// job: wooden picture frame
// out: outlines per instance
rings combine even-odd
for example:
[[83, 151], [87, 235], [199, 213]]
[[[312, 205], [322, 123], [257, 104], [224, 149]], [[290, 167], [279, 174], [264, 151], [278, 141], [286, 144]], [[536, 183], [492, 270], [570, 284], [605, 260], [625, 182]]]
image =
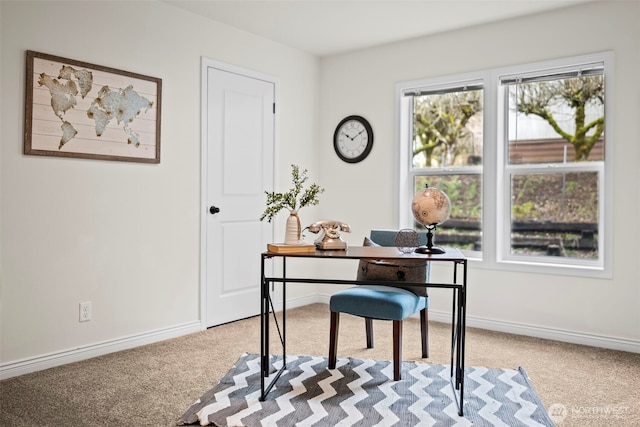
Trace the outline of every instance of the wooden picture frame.
[[26, 77], [24, 155], [52, 156], [149, 163], [160, 163], [161, 102], [162, 79], [27, 50], [26, 55]]

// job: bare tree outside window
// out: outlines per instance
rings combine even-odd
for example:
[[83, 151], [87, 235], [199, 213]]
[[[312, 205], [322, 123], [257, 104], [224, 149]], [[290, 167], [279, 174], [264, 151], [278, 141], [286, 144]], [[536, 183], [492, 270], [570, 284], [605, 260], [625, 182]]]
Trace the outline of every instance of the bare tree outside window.
[[482, 90], [465, 91], [414, 97], [414, 147], [413, 151], [414, 167], [450, 166], [480, 163], [482, 154], [482, 144], [478, 144], [474, 137], [474, 131], [471, 127], [473, 118], [482, 110]]
[[[516, 82], [510, 84], [508, 90], [510, 109], [509, 118], [508, 165], [511, 193], [511, 254], [581, 258], [598, 258], [599, 187], [598, 172], [592, 170], [588, 164], [594, 164], [604, 159], [604, 75], [592, 75], [567, 77], [561, 75], [556, 78], [552, 76], [524, 83]], [[554, 170], [545, 173], [535, 169], [537, 164], [546, 164]], [[568, 168], [572, 162], [574, 167]]]
[[[573, 146], [573, 161], [587, 161], [591, 151], [595, 145], [603, 137], [604, 129], [604, 77], [600, 75], [591, 76], [567, 78], [549, 81], [523, 83], [511, 85], [509, 89], [512, 108], [526, 116], [537, 116], [548, 124], [558, 136]], [[521, 123], [523, 119], [519, 119], [513, 125]], [[528, 137], [525, 132], [524, 139]], [[522, 139], [520, 134], [517, 139]]]

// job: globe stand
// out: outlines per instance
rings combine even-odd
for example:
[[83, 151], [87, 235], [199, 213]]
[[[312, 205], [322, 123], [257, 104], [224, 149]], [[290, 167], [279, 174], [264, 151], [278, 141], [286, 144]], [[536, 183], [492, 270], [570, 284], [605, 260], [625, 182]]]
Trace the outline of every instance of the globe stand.
[[427, 230], [427, 240], [426, 245], [421, 246], [415, 249], [414, 253], [427, 254], [444, 254], [445, 250], [440, 247], [433, 246], [433, 232], [436, 228], [435, 224], [428, 226], [424, 226]]

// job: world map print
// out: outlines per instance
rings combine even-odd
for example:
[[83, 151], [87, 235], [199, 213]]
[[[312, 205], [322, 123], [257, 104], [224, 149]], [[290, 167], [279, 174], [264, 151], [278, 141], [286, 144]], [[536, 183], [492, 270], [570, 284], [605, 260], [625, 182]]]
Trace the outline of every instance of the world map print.
[[[105, 85], [98, 91], [98, 95], [92, 101], [90, 107], [86, 112], [87, 116], [95, 122], [95, 133], [98, 137], [103, 134], [108, 124], [114, 119], [122, 128], [128, 137], [127, 143], [138, 147], [140, 135], [131, 129], [130, 125], [143, 110], [148, 110], [153, 107], [153, 102], [138, 94], [131, 84], [124, 89], [113, 89]], [[66, 113], [77, 105], [77, 95], [84, 99], [93, 88], [93, 73], [87, 70], [77, 69], [67, 65], [63, 65], [57, 78], [51, 76], [45, 73], [40, 74], [38, 84], [47, 88], [51, 97], [51, 107], [54, 113], [62, 122], [61, 128], [62, 134], [58, 149], [62, 149], [64, 145], [74, 138], [78, 132], [71, 122], [65, 119]]]
[[27, 50], [25, 113], [24, 154], [29, 155], [64, 157], [149, 163], [160, 163], [160, 151], [162, 79], [85, 62]]

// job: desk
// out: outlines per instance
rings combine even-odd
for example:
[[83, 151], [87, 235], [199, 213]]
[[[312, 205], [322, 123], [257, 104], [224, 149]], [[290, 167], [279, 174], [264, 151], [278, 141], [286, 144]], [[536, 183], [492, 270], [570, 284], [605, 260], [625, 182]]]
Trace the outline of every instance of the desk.
[[[344, 259], [401, 260], [416, 259], [434, 262], [451, 264], [453, 268], [453, 277], [451, 283], [414, 283], [402, 282], [403, 286], [419, 286], [431, 288], [447, 288], [452, 290], [451, 351], [451, 370], [450, 379], [457, 405], [459, 416], [463, 415], [464, 370], [466, 311], [467, 260], [458, 249], [447, 249], [444, 254], [433, 255], [415, 254], [403, 254], [394, 247], [362, 247], [352, 246], [345, 250], [317, 250], [313, 252], [285, 253], [265, 252], [261, 254], [261, 400], [262, 402], [287, 366], [285, 362], [268, 385], [265, 380], [270, 376], [271, 358], [269, 353], [270, 315], [271, 313], [278, 332], [282, 348], [282, 359], [286, 361], [286, 283], [307, 283], [349, 285], [366, 284], [375, 284], [388, 285], [390, 282], [307, 278], [287, 278], [286, 269], [287, 260], [300, 258], [324, 260], [329, 259]], [[273, 283], [282, 283], [282, 311], [281, 326], [276, 318], [270, 288]], [[278, 277], [267, 277], [265, 273], [265, 262], [271, 259], [280, 259], [282, 263], [282, 275]], [[459, 280], [458, 268], [462, 268], [462, 279]]]

